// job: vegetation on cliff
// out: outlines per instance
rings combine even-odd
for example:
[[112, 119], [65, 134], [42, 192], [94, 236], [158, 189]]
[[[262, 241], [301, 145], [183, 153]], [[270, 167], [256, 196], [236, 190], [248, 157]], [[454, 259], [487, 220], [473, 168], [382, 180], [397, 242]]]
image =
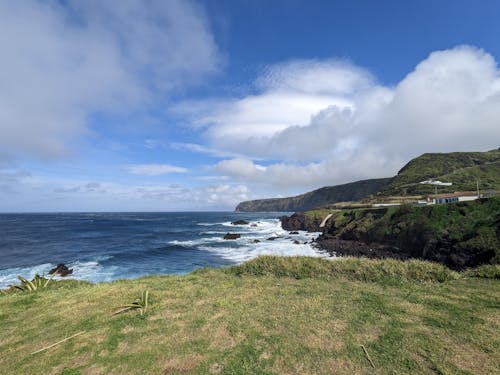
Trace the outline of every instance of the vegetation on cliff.
[[[306, 373], [323, 374], [451, 373], [464, 374], [494, 374], [500, 370], [499, 314], [500, 280], [485, 278], [499, 273], [499, 267], [467, 273], [458, 273], [428, 262], [374, 261], [359, 259], [326, 260], [300, 257], [294, 258], [263, 257], [228, 269], [205, 269], [183, 276], [156, 276], [98, 284], [70, 281], [52, 282], [45, 288], [30, 293], [13, 290], [0, 295], [0, 372], [7, 374], [266, 374]], [[137, 298], [145, 289], [150, 291], [148, 311], [141, 316], [136, 310], [113, 316], [117, 308]]]
[[364, 180], [341, 185], [325, 187], [303, 194], [297, 196], [284, 198], [275, 198], [240, 202], [234, 211], [245, 212], [282, 212], [305, 211], [320, 206], [341, 201], [348, 201], [357, 200], [376, 192], [390, 180], [386, 178], [376, 179]]
[[420, 184], [420, 182], [431, 179], [446, 182], [451, 182], [452, 186], [439, 186], [438, 191], [442, 193], [461, 191], [476, 191], [478, 181], [481, 191], [494, 190], [500, 190], [500, 150], [494, 150], [487, 152], [465, 152], [443, 153], [430, 153], [424, 154], [410, 161], [378, 192], [377, 196], [400, 195], [419, 195], [434, 194], [435, 186]]
[[[372, 202], [387, 201], [388, 197], [393, 197], [395, 201], [403, 201], [406, 196], [423, 196], [437, 193], [449, 193], [459, 191], [476, 191], [478, 186], [482, 193], [493, 191], [500, 191], [500, 149], [484, 152], [427, 153], [415, 158], [405, 165], [394, 178], [365, 180], [347, 184], [322, 188], [317, 190], [293, 197], [256, 200], [243, 202], [236, 207], [236, 211], [250, 212], [265, 211], [285, 212], [304, 211], [341, 202], [345, 202], [363, 200]], [[431, 180], [453, 183], [451, 186], [436, 186], [420, 182]]]
[[[333, 214], [326, 224], [322, 234], [317, 241], [320, 246], [329, 250], [339, 241], [354, 241], [369, 245], [375, 258], [378, 254], [377, 249], [382, 251], [383, 256], [393, 256], [407, 258], [418, 258], [436, 261], [456, 269], [475, 266], [481, 264], [500, 264], [500, 197], [443, 205], [416, 207], [408, 205], [370, 209], [344, 210], [313, 210], [303, 214], [304, 220], [294, 219], [304, 225], [299, 229], [317, 231], [317, 223], [329, 213]], [[285, 229], [293, 229], [286, 224], [292, 219], [283, 219]], [[371, 256], [369, 253], [360, 255]], [[350, 253], [346, 255], [358, 255]]]

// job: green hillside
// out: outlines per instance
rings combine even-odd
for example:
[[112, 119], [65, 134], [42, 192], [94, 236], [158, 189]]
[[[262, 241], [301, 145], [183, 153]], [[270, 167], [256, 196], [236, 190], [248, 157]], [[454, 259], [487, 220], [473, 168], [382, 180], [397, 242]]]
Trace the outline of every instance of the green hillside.
[[235, 211], [240, 212], [281, 212], [304, 211], [320, 206], [326, 205], [338, 202], [351, 201], [360, 199], [376, 192], [390, 180], [387, 178], [364, 180], [341, 185], [325, 187], [303, 194], [297, 196], [284, 198], [276, 198], [256, 200], [242, 202], [236, 207]]
[[[408, 205], [370, 209], [342, 210], [320, 210], [307, 212], [304, 216], [310, 217], [309, 221], [304, 220], [305, 224], [314, 224], [318, 222], [315, 217], [323, 218], [331, 212], [332, 216], [325, 227], [322, 234], [317, 240], [317, 244], [323, 248], [331, 250], [338, 246], [338, 241], [349, 241], [369, 245], [372, 250], [367, 253], [345, 253], [340, 249], [341, 254], [350, 255], [377, 256], [377, 247], [386, 251], [379, 251], [384, 256], [425, 259], [441, 263], [456, 269], [460, 269], [486, 263], [500, 264], [500, 197], [450, 204], [415, 207]], [[292, 219], [281, 220], [286, 224]], [[320, 228], [312, 227], [312, 231]]]
[[401, 169], [396, 176], [392, 178], [386, 186], [381, 189], [377, 195], [381, 196], [396, 195], [419, 195], [432, 194], [436, 191], [433, 185], [423, 185], [419, 183], [431, 179], [443, 182], [451, 182], [453, 186], [437, 186], [438, 193], [444, 193], [458, 191], [476, 191], [476, 181], [479, 181], [479, 187], [481, 191], [500, 190], [500, 149], [487, 152], [465, 152], [443, 153], [430, 153], [424, 154], [412, 160]]
[[[487, 193], [491, 191], [500, 191], [500, 149], [485, 152], [426, 153], [410, 161], [392, 178], [387, 178], [364, 180], [341, 185], [325, 187], [293, 197], [264, 199], [241, 202], [234, 211], [243, 212], [282, 212], [303, 211], [340, 202], [356, 201], [367, 197], [376, 199], [391, 196], [402, 196], [425, 195], [440, 193], [450, 193], [458, 191], [476, 191], [478, 182], [481, 193]], [[425, 185], [419, 183], [428, 180], [434, 180], [444, 182], [452, 182], [452, 186], [443, 186]]]

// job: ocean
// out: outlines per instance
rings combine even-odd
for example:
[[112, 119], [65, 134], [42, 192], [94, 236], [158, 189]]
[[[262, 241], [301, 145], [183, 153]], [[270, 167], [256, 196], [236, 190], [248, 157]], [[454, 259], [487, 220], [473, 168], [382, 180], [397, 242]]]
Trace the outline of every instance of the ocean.
[[[184, 274], [203, 267], [219, 267], [237, 264], [261, 255], [303, 255], [321, 257], [329, 255], [316, 249], [310, 243], [318, 234], [302, 232], [293, 235], [282, 229], [278, 218], [281, 213], [188, 212], [175, 213], [68, 213], [46, 214], [0, 214], [0, 290], [18, 282], [17, 275], [30, 279], [36, 274], [45, 274], [60, 262], [75, 270], [69, 278], [98, 282], [127, 278], [134, 278], [150, 274]], [[225, 233], [240, 233], [242, 238], [235, 240], [223, 240]], [[245, 220], [254, 225], [232, 225], [231, 221]], [[269, 237], [280, 237], [271, 241]]]

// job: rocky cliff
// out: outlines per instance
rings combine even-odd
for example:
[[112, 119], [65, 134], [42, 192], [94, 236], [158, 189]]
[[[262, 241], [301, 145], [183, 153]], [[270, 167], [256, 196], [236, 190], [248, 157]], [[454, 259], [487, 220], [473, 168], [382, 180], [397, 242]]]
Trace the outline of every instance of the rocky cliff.
[[388, 178], [375, 179], [363, 180], [346, 184], [321, 188], [307, 193], [292, 197], [255, 200], [242, 202], [236, 207], [235, 211], [240, 212], [281, 212], [304, 211], [317, 207], [334, 203], [357, 200], [374, 193], [380, 190], [390, 179]]
[[281, 218], [284, 229], [291, 230], [299, 229], [315, 231], [319, 230], [319, 222], [330, 213], [334, 214], [323, 229], [323, 234], [315, 241], [319, 247], [340, 255], [364, 256], [374, 258], [392, 257], [401, 259], [416, 258], [439, 262], [455, 269], [460, 269], [485, 264], [500, 264], [500, 198], [491, 198], [469, 202], [419, 207], [406, 206], [371, 209], [341, 210], [316, 210]]

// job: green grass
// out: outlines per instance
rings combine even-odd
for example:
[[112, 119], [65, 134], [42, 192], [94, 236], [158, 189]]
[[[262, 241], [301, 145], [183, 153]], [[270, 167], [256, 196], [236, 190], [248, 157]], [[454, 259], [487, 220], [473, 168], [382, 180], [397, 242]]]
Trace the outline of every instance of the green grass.
[[492, 190], [500, 190], [500, 150], [493, 150], [488, 152], [464, 152], [442, 153], [427, 153], [413, 159], [401, 169], [398, 173], [378, 194], [379, 196], [423, 194], [434, 194], [434, 186], [420, 184], [421, 181], [432, 179], [454, 183], [449, 187], [438, 187], [440, 193], [459, 191], [476, 191], [476, 180], [480, 180], [480, 187], [483, 191]]
[[[184, 374], [189, 373], [268, 374], [491, 374], [500, 372], [500, 280], [495, 279], [499, 269], [482, 269], [475, 273], [456, 273], [434, 264], [421, 262], [375, 261], [354, 258], [332, 261], [299, 257], [293, 258], [263, 257], [241, 265], [224, 269], [203, 269], [185, 276], [156, 276], [98, 284], [69, 281], [52, 283], [45, 289], [29, 293], [10, 291], [0, 296], [0, 374]], [[142, 316], [133, 312], [112, 316], [117, 308], [139, 296], [143, 290], [150, 290], [148, 311]], [[81, 331], [85, 333], [37, 354], [29, 354]], [[365, 347], [374, 363], [373, 369], [360, 345]]]

